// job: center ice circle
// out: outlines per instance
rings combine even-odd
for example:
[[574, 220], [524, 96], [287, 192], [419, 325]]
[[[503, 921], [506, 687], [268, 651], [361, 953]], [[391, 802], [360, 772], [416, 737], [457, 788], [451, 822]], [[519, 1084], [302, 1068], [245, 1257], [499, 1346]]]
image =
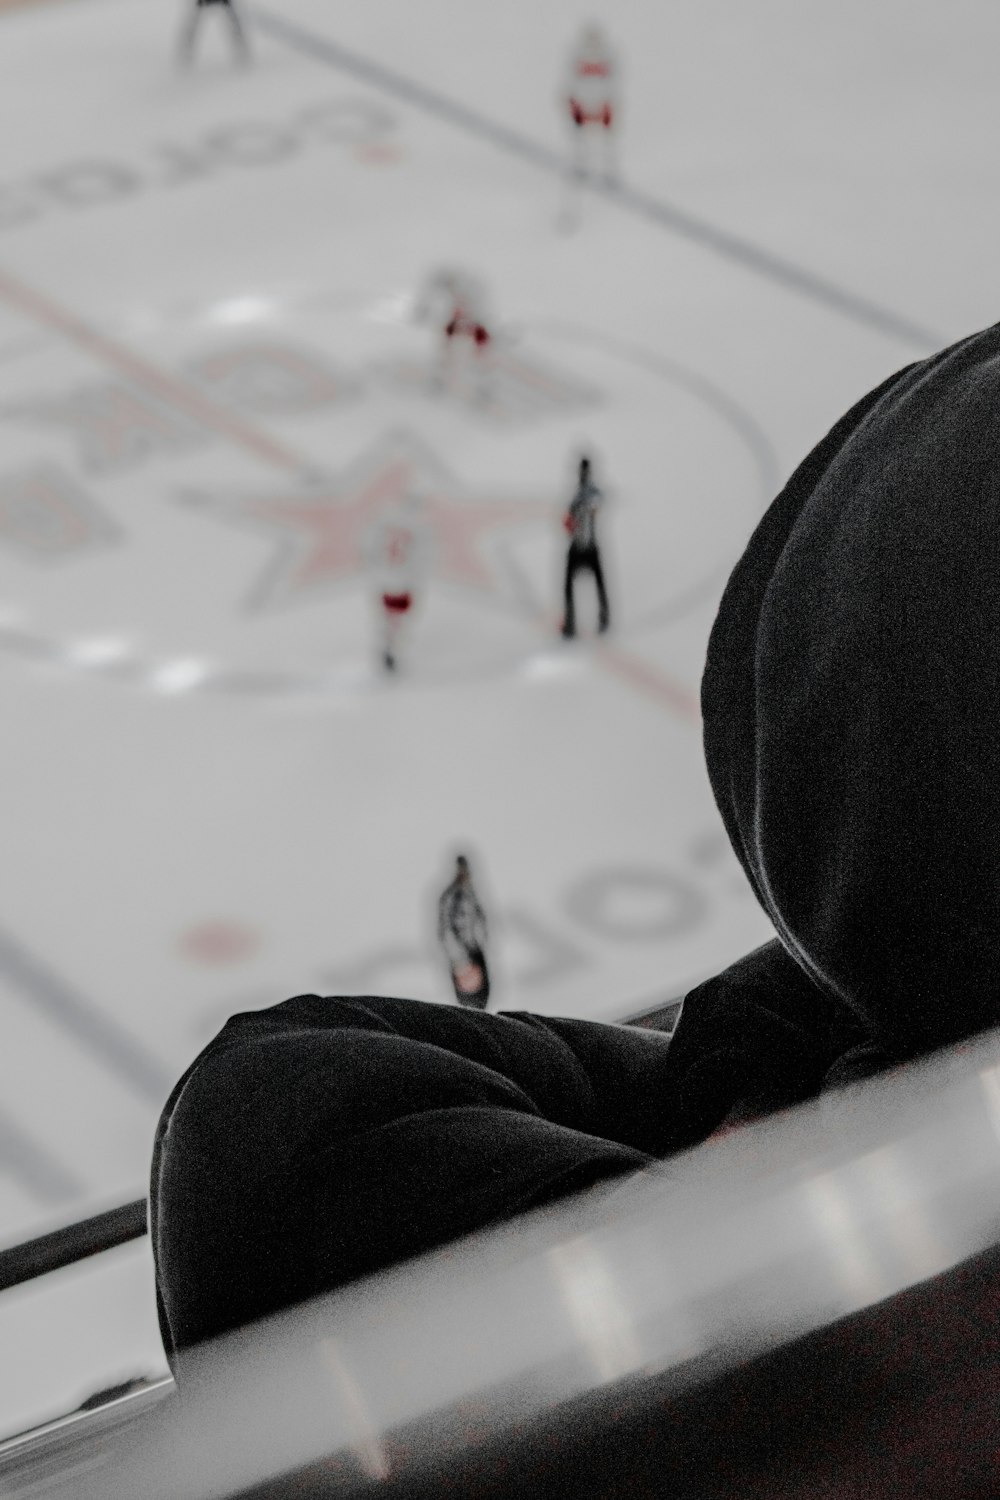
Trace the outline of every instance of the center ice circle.
[[382, 507], [412, 489], [427, 498], [434, 536], [432, 559], [412, 622], [408, 669], [416, 681], [455, 680], [510, 669], [555, 633], [565, 535], [560, 525], [580, 452], [588, 452], [608, 497], [602, 537], [611, 581], [615, 629], [622, 638], [682, 617], [719, 587], [735, 546], [776, 488], [777, 470], [766, 436], [720, 385], [656, 353], [576, 324], [538, 323], [498, 339], [486, 390], [459, 376], [441, 389], [433, 333], [393, 311], [393, 301], [321, 296], [291, 304], [245, 294], [208, 309], [176, 310], [94, 334], [91, 359], [47, 337], [0, 353], [0, 393], [8, 455], [0, 475], [0, 650], [167, 692], [350, 692], [374, 676], [376, 598], [363, 553], [366, 528]]

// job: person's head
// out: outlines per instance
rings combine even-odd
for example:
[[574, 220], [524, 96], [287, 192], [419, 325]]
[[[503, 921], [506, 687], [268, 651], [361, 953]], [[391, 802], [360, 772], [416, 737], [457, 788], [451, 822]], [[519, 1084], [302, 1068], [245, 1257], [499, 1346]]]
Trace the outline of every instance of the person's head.
[[581, 484], [589, 481], [591, 472], [591, 459], [587, 456], [581, 455], [579, 459], [578, 471], [579, 475], [579, 480]]
[[465, 855], [461, 854], [456, 856], [456, 877], [463, 882], [468, 882], [470, 872], [468, 859]]
[[702, 719], [708, 771], [730, 841], [784, 947], [820, 991], [856, 1012], [888, 1055], [913, 1056], [1000, 1023], [1000, 425], [1000, 324], [897, 373], [857, 404], [803, 462], [765, 514], [728, 582], [710, 638], [702, 687]]

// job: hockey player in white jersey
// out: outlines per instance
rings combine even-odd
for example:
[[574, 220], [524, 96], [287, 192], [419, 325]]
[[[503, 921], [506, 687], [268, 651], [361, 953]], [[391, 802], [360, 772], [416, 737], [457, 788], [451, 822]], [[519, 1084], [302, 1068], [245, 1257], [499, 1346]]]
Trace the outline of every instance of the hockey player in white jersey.
[[460, 1005], [485, 1010], [489, 1002], [490, 983], [485, 952], [487, 937], [486, 917], [472, 884], [468, 860], [463, 854], [456, 857], [455, 875], [440, 897], [438, 909], [438, 937], [448, 963], [456, 999]]
[[570, 53], [564, 88], [564, 101], [573, 134], [573, 170], [578, 181], [599, 179], [609, 184], [617, 179], [616, 133], [620, 103], [618, 95], [619, 69], [617, 59], [602, 28], [595, 24], [588, 24], [581, 31]]
[[180, 37], [178, 52], [179, 61], [183, 64], [189, 64], [193, 58], [196, 38], [204, 11], [210, 7], [215, 7], [228, 18], [235, 56], [238, 62], [245, 64], [250, 61], [250, 52], [245, 28], [234, 0], [191, 0], [189, 13]]
[[432, 538], [422, 497], [410, 492], [403, 499], [380, 512], [364, 537], [365, 559], [376, 586], [381, 624], [381, 657], [383, 667], [390, 672], [395, 670], [398, 662], [399, 638], [414, 606], [415, 598], [426, 579], [432, 552]]
[[465, 271], [443, 268], [432, 273], [417, 304], [416, 315], [418, 320], [439, 328], [441, 341], [435, 383], [442, 390], [467, 389], [474, 397], [485, 398], [489, 393], [493, 348], [492, 318], [484, 286], [478, 278]]

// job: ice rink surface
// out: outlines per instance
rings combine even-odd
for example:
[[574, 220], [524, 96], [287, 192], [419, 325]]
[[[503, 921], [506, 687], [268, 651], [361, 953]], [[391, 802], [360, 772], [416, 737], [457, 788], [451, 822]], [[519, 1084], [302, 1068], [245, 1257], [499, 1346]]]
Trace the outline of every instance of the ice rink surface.
[[[185, 7], [134, 0], [68, 0], [0, 13], [0, 819], [5, 843], [0, 875], [0, 1243], [6, 1245], [143, 1194], [154, 1122], [172, 1082], [229, 1014], [305, 991], [451, 997], [434, 938], [434, 902], [457, 849], [471, 854], [492, 924], [496, 1007], [617, 1020], [675, 996], [770, 935], [724, 838], [701, 761], [697, 692], [708, 630], [728, 571], [781, 480], [849, 404], [894, 369], [996, 318], [1000, 111], [994, 78], [1000, 19], [989, 3], [620, 2], [606, 19], [625, 66], [620, 185], [587, 192], [567, 227], [566, 134], [557, 98], [568, 43], [588, 11], [574, 3], [294, 0], [249, 9], [254, 65], [233, 67], [219, 16], [206, 15], [196, 66], [179, 71], [172, 55]], [[5, 1296], [0, 1313], [0, 1434], [68, 1406], [102, 1383], [161, 1366], [145, 1245]], [[433, 564], [395, 681], [379, 671], [374, 593], [360, 541], [380, 507], [414, 486], [429, 498]], [[435, 339], [412, 315], [423, 278], [441, 264], [468, 267], [486, 282], [502, 333], [488, 392], [434, 389]], [[604, 525], [614, 619], [606, 639], [558, 640], [564, 510], [579, 453], [590, 452], [609, 497]]]

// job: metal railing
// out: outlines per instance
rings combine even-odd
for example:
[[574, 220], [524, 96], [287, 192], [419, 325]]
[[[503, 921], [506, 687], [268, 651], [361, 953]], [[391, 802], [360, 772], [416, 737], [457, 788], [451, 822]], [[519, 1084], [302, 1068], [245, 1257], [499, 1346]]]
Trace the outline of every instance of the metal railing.
[[[749, 1126], [621, 1182], [583, 1193], [186, 1352], [178, 1392], [97, 1449], [67, 1451], [45, 1482], [51, 1500], [313, 1500], [438, 1500], [444, 1493], [485, 1500], [530, 1500], [555, 1494], [597, 1500], [667, 1495], [680, 1500], [814, 1500], [817, 1495], [877, 1496], [881, 1500], [996, 1500], [1000, 1470], [1000, 1341], [995, 1332], [1000, 1266], [1000, 1034]], [[38, 1469], [25, 1464], [14, 1496], [38, 1495]]]
[[4, 1250], [0, 1250], [0, 1292], [141, 1237], [147, 1232], [147, 1199], [137, 1199]]

